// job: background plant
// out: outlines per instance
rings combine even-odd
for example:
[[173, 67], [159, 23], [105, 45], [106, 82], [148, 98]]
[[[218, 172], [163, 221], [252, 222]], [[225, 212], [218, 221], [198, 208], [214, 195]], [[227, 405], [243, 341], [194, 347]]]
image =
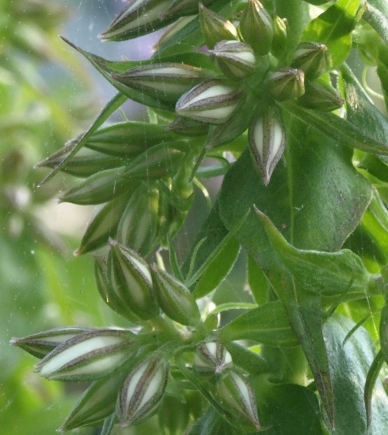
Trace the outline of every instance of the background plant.
[[[84, 180], [61, 196], [61, 201], [84, 205], [100, 205], [85, 231], [77, 255], [95, 251], [95, 275], [100, 295], [107, 305], [128, 321], [128, 328], [59, 328], [12, 341], [42, 360], [35, 366], [42, 376], [53, 380], [92, 382], [62, 426], [62, 431], [84, 426], [100, 426], [102, 434], [131, 431], [138, 433], [151, 428], [162, 433], [217, 434], [249, 433], [264, 430], [271, 434], [383, 433], [387, 426], [387, 400], [379, 375], [387, 356], [385, 289], [386, 239], [387, 120], [368, 97], [369, 86], [359, 81], [354, 59], [359, 56], [365, 67], [376, 66], [384, 99], [386, 94], [387, 10], [384, 2], [347, 0], [333, 2], [277, 1], [183, 1], [149, 1], [129, 2], [100, 38], [114, 41], [132, 39], [169, 25], [150, 60], [138, 61], [108, 61], [71, 44], [119, 91], [87, 130], [39, 164], [53, 168], [45, 182], [62, 170]], [[186, 259], [181, 260], [174, 241], [191, 208], [195, 194], [206, 193], [201, 180], [224, 174], [223, 185]], [[148, 106], [148, 122], [110, 122], [111, 116], [128, 98]], [[231, 294], [223, 295], [219, 289], [242, 250], [246, 259], [247, 283]], [[181, 409], [172, 415], [168, 409]]]

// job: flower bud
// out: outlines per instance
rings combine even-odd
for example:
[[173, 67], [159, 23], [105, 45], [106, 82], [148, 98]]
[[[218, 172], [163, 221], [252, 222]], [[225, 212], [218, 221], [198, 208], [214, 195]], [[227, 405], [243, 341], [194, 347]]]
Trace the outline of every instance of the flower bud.
[[44, 358], [49, 353], [62, 343], [77, 335], [90, 331], [90, 328], [69, 327], [67, 328], [56, 328], [27, 336], [23, 338], [12, 338], [10, 343], [21, 348], [32, 355], [38, 358]]
[[207, 342], [201, 344], [197, 346], [195, 353], [193, 368], [198, 371], [202, 372], [217, 373], [221, 373], [226, 366], [232, 365], [232, 358], [230, 354], [222, 343], [218, 342]]
[[160, 306], [164, 313], [173, 320], [181, 324], [194, 326], [197, 325], [200, 319], [200, 314], [194, 298], [191, 292], [178, 280], [163, 270], [154, 265], [152, 267], [152, 274], [155, 286], [155, 292]]
[[138, 156], [129, 162], [124, 171], [124, 176], [131, 179], [136, 178], [148, 180], [153, 179], [158, 179], [174, 175], [181, 165], [185, 157], [185, 155], [179, 148], [187, 143], [180, 141], [176, 141], [168, 143], [163, 143], [154, 146], [148, 149]]
[[64, 432], [84, 426], [98, 426], [101, 421], [113, 413], [115, 409], [115, 404], [120, 387], [125, 377], [125, 372], [121, 371], [98, 381], [93, 382], [80, 398], [72, 410], [59, 430], [59, 432]]
[[270, 51], [272, 43], [274, 31], [272, 18], [259, 0], [249, 0], [241, 18], [239, 28], [241, 34], [245, 42], [251, 45], [251, 46], [255, 52], [261, 55], [265, 55]]
[[233, 420], [239, 423], [247, 431], [258, 431], [262, 429], [258, 419], [257, 406], [254, 394], [252, 388], [244, 376], [235, 370], [227, 370], [216, 383], [214, 394], [214, 398], [230, 417]]
[[95, 380], [104, 376], [111, 372], [126, 362], [131, 353], [130, 346], [134, 343], [136, 336], [128, 330], [118, 329], [96, 329], [78, 335], [64, 342], [43, 358], [43, 360], [35, 366], [35, 370], [40, 372], [41, 376], [52, 380], [73, 381], [86, 381]]
[[108, 259], [108, 276], [115, 292], [124, 303], [128, 307], [138, 316], [142, 319], [147, 320], [154, 317], [158, 314], [158, 307], [153, 288], [153, 283], [148, 263], [139, 255], [134, 251], [112, 240], [109, 240], [111, 247]]
[[79, 185], [71, 189], [58, 199], [61, 202], [67, 202], [80, 205], [92, 205], [104, 203], [118, 196], [127, 190], [134, 182], [123, 175], [123, 167], [118, 168], [101, 171], [89, 177]]
[[203, 4], [199, 2], [199, 17], [202, 31], [202, 35], [204, 36], [206, 44], [210, 50], [221, 40], [237, 40], [238, 38], [237, 30], [233, 24], [229, 21], [220, 15], [209, 9], [205, 8]]
[[158, 220], [159, 196], [159, 191], [156, 187], [145, 183], [141, 183], [129, 200], [121, 217], [117, 231], [117, 241], [123, 245], [128, 246], [143, 255], [148, 255], [155, 245]]
[[203, 69], [180, 63], [162, 63], [160, 64], [154, 64], [132, 68], [126, 72], [121, 74], [112, 74], [112, 77], [123, 85], [133, 89], [137, 89], [146, 95], [171, 103], [175, 103], [180, 96], [194, 86], [202, 81], [207, 76]]
[[320, 76], [332, 67], [332, 62], [330, 54], [326, 45], [312, 42], [301, 42], [297, 48], [294, 54], [291, 66], [304, 71], [305, 76], [310, 80], [312, 80]]
[[210, 124], [221, 124], [229, 119], [242, 101], [242, 92], [235, 87], [228, 84], [221, 80], [209, 80], [197, 85], [179, 99], [176, 105], [176, 111], [178, 115], [187, 117]]
[[312, 109], [323, 111], [332, 111], [340, 108], [344, 104], [344, 100], [342, 99], [340, 95], [332, 85], [321, 79], [318, 79], [311, 82], [306, 82], [306, 91], [304, 95], [298, 99], [298, 102], [305, 107]]
[[280, 57], [284, 54], [287, 42], [287, 19], [280, 17], [276, 15], [273, 20], [274, 26], [274, 34], [272, 43], [271, 48], [271, 52], [275, 57]]
[[165, 26], [171, 22], [171, 19], [160, 19], [161, 14], [169, 8], [171, 1], [169, 0], [130, 0], [127, 6], [123, 8], [123, 9], [113, 21], [107, 30], [100, 35], [101, 40], [117, 41], [121, 41], [141, 36], [159, 29]]
[[254, 72], [256, 65], [256, 59], [253, 51], [250, 45], [236, 41], [222, 41], [217, 43], [212, 52], [211, 55], [217, 67], [228, 77], [232, 79], [238, 79], [246, 77]]
[[203, 123], [195, 120], [178, 117], [170, 124], [164, 127], [166, 131], [175, 133], [175, 134], [187, 136], [203, 136], [208, 133], [209, 125]]
[[152, 415], [160, 403], [166, 386], [168, 374], [168, 365], [163, 357], [159, 356], [150, 358], [140, 364], [133, 369], [125, 380], [120, 392], [117, 405], [117, 413], [122, 427], [139, 423], [145, 420]]
[[257, 167], [258, 171], [262, 178], [265, 185], [269, 183], [272, 173], [283, 154], [286, 143], [286, 135], [280, 113], [273, 107], [256, 117], [249, 128], [248, 138], [250, 150]]
[[297, 98], [303, 95], [305, 91], [304, 82], [304, 74], [302, 70], [296, 69], [285, 67], [286, 68], [281, 68], [271, 74], [268, 79], [267, 83], [267, 87], [269, 91], [274, 98], [279, 101], [284, 101], [290, 99]]

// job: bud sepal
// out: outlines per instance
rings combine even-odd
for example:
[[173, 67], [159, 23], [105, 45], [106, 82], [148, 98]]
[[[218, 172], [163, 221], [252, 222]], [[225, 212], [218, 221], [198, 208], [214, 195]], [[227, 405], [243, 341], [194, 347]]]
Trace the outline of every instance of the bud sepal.
[[286, 67], [285, 68], [281, 68], [275, 71], [269, 75], [267, 83], [267, 87], [270, 93], [275, 99], [279, 101], [283, 101], [300, 97], [305, 93], [304, 76], [303, 70]]
[[195, 352], [193, 368], [197, 371], [201, 372], [212, 373], [221, 373], [226, 367], [230, 367], [232, 364], [232, 358], [230, 354], [222, 343], [218, 342], [206, 342], [198, 345]]
[[307, 79], [312, 80], [322, 75], [332, 67], [332, 61], [331, 56], [326, 45], [313, 42], [301, 42], [298, 46], [294, 54], [291, 67], [301, 69], [304, 73]]

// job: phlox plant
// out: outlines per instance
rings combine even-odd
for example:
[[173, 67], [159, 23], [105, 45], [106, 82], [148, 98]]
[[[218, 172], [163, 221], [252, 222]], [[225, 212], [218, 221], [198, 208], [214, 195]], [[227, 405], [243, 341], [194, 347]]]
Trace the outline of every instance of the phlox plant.
[[[92, 328], [69, 325], [15, 339], [11, 342], [40, 359], [34, 369], [49, 380], [90, 383], [59, 430], [65, 431], [92, 426], [100, 435], [150, 433], [169, 435], [240, 435], [263, 432], [269, 435], [383, 434], [388, 432], [388, 402], [383, 382], [388, 353], [387, 261], [388, 257], [388, 121], [386, 115], [388, 84], [388, 3], [383, 0], [203, 0], [129, 0], [100, 38], [108, 43], [131, 40], [165, 27], [151, 57], [140, 61], [103, 59], [63, 39], [86, 60], [118, 91], [88, 129], [38, 165], [52, 169], [42, 183], [47, 183], [60, 170], [81, 180], [59, 198], [61, 202], [97, 206], [75, 255], [93, 255], [97, 292], [107, 305], [126, 320], [127, 327]], [[206, 193], [203, 181], [221, 175], [223, 183], [186, 258], [178, 252], [176, 241], [196, 196]], [[220, 287], [239, 258], [245, 260], [246, 282], [227, 299], [219, 298]], [[128, 98], [147, 106], [148, 121], [111, 121], [111, 117]], [[374, 71], [381, 87], [380, 95], [366, 82], [369, 68]]]

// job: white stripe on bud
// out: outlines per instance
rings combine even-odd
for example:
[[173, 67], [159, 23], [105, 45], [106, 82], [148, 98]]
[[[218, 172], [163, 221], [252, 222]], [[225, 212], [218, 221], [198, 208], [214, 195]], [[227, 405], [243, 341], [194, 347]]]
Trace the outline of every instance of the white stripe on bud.
[[208, 343], [203, 343], [197, 346], [194, 359], [194, 363], [193, 367], [197, 370], [203, 372], [221, 373], [226, 366], [230, 366], [232, 363], [232, 358], [230, 354], [226, 349], [224, 345], [219, 342], [206, 342]]

